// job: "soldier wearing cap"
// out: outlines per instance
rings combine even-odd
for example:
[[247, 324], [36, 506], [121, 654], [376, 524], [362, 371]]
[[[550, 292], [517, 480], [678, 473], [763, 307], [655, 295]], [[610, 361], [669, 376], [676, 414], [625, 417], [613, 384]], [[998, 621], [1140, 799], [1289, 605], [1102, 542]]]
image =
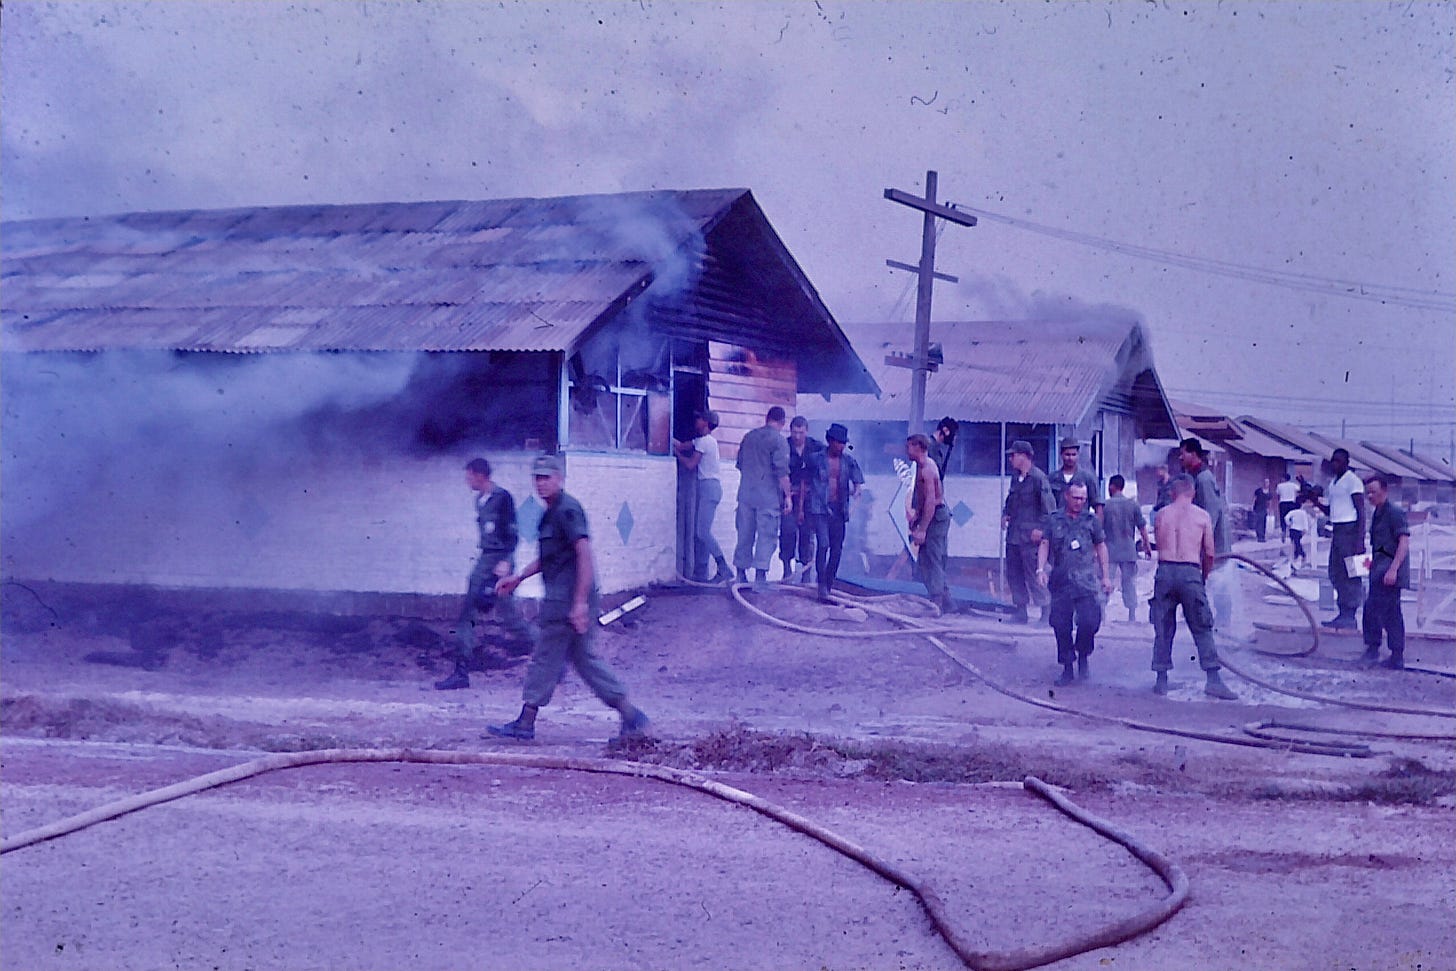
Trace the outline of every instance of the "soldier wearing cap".
[[1046, 622], [1049, 602], [1048, 593], [1036, 574], [1038, 550], [1043, 522], [1056, 508], [1049, 480], [1045, 473], [1035, 466], [1032, 446], [1024, 440], [1015, 440], [1006, 452], [1013, 472], [1003, 507], [1002, 526], [1005, 531], [1005, 564], [1007, 585], [1016, 608], [1015, 619], [1023, 623], [1028, 621], [1027, 604], [1034, 601], [1041, 609], [1041, 621]]
[[947, 415], [939, 420], [934, 433], [930, 455], [937, 468], [940, 479], [944, 481], [949, 460], [954, 450], [959, 424], [955, 419]]
[[1058, 661], [1064, 669], [1055, 683], [1060, 686], [1088, 677], [1090, 654], [1095, 650], [1095, 637], [1102, 620], [1101, 598], [1111, 591], [1105, 535], [1101, 522], [1087, 507], [1088, 491], [1083, 483], [1075, 482], [1065, 486], [1063, 507], [1047, 518], [1038, 554], [1038, 578], [1046, 582], [1051, 599], [1050, 624], [1056, 635]]
[[541, 635], [528, 664], [523, 687], [523, 705], [517, 720], [487, 727], [491, 735], [526, 740], [534, 739], [537, 711], [548, 703], [569, 661], [596, 696], [621, 714], [620, 733], [623, 737], [642, 734], [649, 718], [629, 702], [625, 687], [591, 648], [598, 606], [591, 545], [584, 511], [578, 501], [563, 491], [564, 469], [559, 456], [543, 455], [536, 458], [532, 466], [535, 488], [546, 507], [539, 525], [539, 557], [520, 572], [503, 578], [497, 583], [497, 595], [508, 595], [526, 578], [540, 572], [546, 590], [540, 617]]
[[1094, 509], [1103, 505], [1096, 477], [1090, 472], [1079, 467], [1079, 455], [1081, 444], [1076, 438], [1069, 437], [1061, 440], [1059, 450], [1061, 465], [1057, 472], [1049, 476], [1054, 502], [1054, 508], [1059, 510], [1065, 508], [1064, 492], [1072, 483], [1081, 483], [1087, 488], [1088, 509]]
[[863, 473], [855, 458], [847, 452], [848, 430], [843, 424], [834, 423], [825, 432], [826, 448], [813, 452], [806, 460], [808, 471], [808, 508], [817, 540], [815, 565], [819, 599], [827, 603], [840, 565], [851, 500], [857, 497], [864, 482]]

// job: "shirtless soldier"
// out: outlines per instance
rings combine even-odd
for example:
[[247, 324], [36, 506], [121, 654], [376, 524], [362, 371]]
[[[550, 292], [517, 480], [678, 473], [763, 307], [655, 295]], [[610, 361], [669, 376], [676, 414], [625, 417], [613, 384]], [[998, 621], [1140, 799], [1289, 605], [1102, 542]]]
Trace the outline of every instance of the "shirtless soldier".
[[918, 434], [907, 437], [906, 455], [916, 468], [912, 507], [908, 516], [912, 541], [920, 546], [919, 565], [929, 598], [945, 612], [949, 612], [953, 605], [947, 586], [946, 573], [950, 516], [944, 502], [943, 486], [937, 467], [929, 455], [932, 445], [928, 436]]
[[1213, 566], [1215, 554], [1213, 523], [1209, 513], [1194, 504], [1195, 481], [1188, 474], [1179, 474], [1171, 480], [1173, 503], [1161, 509], [1154, 522], [1158, 559], [1151, 610], [1155, 633], [1152, 668], [1156, 673], [1154, 692], [1161, 695], [1168, 692], [1168, 672], [1172, 666], [1172, 645], [1177, 627], [1177, 609], [1180, 604], [1197, 648], [1200, 665], [1206, 673], [1205, 693], [1215, 698], [1234, 700], [1237, 696], [1220, 680], [1220, 665], [1213, 637], [1213, 619], [1205, 589], [1205, 581]]

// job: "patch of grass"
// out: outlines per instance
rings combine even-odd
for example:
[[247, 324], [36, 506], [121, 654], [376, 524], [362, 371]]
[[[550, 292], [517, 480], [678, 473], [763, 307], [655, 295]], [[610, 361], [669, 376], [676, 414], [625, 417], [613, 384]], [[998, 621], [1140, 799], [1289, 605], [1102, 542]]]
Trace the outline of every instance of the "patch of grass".
[[1360, 784], [1350, 787], [1348, 799], [1352, 801], [1366, 801], [1384, 804], [1405, 804], [1428, 805], [1440, 797], [1456, 793], [1456, 772], [1435, 770], [1414, 758], [1396, 758], [1386, 769]]
[[1418, 759], [1401, 757], [1394, 759], [1386, 768], [1362, 781], [1351, 784], [1290, 790], [1276, 783], [1269, 783], [1255, 789], [1252, 794], [1255, 799], [1306, 801], [1365, 802], [1387, 805], [1431, 805], [1441, 797], [1456, 794], [1456, 772], [1433, 769]]
[[1032, 774], [1054, 785], [1083, 790], [1108, 786], [1112, 779], [1068, 760], [1045, 756], [1030, 757], [1006, 745], [980, 744], [960, 747], [901, 741], [867, 741], [818, 737], [805, 733], [765, 733], [735, 723], [684, 744], [651, 738], [633, 739], [613, 743], [608, 750], [614, 755], [638, 761], [687, 769], [751, 772], [789, 772], [894, 781], [965, 784], [998, 781], [1018, 781]]

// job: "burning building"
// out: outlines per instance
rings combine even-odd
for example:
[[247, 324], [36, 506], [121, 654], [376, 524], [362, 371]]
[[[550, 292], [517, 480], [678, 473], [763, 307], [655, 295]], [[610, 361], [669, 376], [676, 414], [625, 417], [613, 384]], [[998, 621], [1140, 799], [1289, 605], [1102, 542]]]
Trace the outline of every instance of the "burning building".
[[544, 450], [566, 455], [569, 490], [583, 501], [593, 524], [601, 583], [608, 592], [672, 577], [683, 557], [674, 438], [690, 437], [692, 411], [707, 405], [720, 411], [725, 457], [775, 402], [792, 408], [796, 394], [875, 392], [876, 384], [747, 189], [730, 189], [541, 199], [285, 207], [147, 213], [6, 223], [3, 236], [3, 572], [8, 579], [167, 587], [405, 594], [459, 594], [473, 554], [474, 524], [461, 469], [470, 455], [486, 454], [519, 503], [523, 537], [531, 541], [540, 509], [527, 472], [530, 457]]

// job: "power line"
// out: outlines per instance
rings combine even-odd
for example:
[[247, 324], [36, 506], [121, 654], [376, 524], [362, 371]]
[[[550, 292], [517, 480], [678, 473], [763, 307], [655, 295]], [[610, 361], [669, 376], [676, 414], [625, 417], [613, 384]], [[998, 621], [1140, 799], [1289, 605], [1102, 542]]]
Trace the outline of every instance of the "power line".
[[1058, 228], [974, 207], [951, 203], [952, 208], [1021, 229], [1076, 243], [1183, 268], [1296, 290], [1420, 309], [1456, 312], [1456, 293], [1373, 283], [1278, 270], [1179, 253]]

